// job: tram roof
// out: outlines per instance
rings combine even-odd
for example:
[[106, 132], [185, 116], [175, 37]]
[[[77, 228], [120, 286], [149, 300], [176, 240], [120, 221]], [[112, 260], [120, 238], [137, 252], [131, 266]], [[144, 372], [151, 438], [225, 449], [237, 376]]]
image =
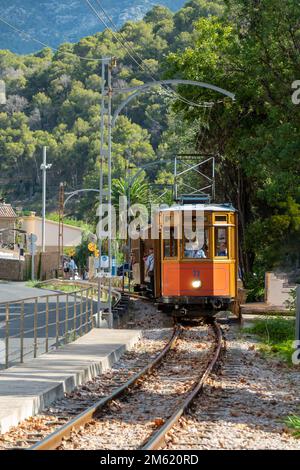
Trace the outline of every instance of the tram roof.
[[217, 212], [236, 212], [236, 210], [231, 203], [227, 203], [229, 204], [193, 204], [175, 205], [168, 207], [159, 209], [160, 212], [177, 211], [194, 211]]

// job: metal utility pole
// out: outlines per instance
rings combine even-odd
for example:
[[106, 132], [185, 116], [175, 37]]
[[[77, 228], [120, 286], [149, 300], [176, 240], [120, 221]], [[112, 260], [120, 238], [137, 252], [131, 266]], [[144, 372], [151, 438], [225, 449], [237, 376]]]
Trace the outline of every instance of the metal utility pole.
[[[105, 79], [106, 61], [103, 60], [102, 63], [101, 86], [101, 113], [100, 136], [100, 168], [99, 191], [99, 210], [102, 205], [103, 201], [103, 165], [105, 156], [104, 151], [104, 127], [105, 105]], [[98, 238], [98, 249], [99, 253], [98, 264], [98, 294], [97, 317], [97, 327], [100, 327], [102, 322], [101, 299], [101, 268], [102, 246], [102, 239], [100, 235]]]
[[40, 168], [42, 170], [43, 174], [43, 179], [42, 200], [42, 252], [45, 252], [45, 246], [46, 224], [46, 174], [47, 170], [51, 168], [53, 164], [47, 164], [47, 149], [45, 145], [43, 148], [43, 163]]
[[[111, 156], [112, 148], [112, 96], [113, 92], [112, 87], [112, 69], [114, 66], [115, 60], [111, 58], [103, 58], [102, 65], [102, 76], [101, 93], [102, 97], [101, 106], [100, 148], [100, 168], [99, 191], [99, 201], [100, 207], [102, 206], [104, 197], [104, 181], [103, 168], [106, 155], [107, 157], [108, 174], [107, 179], [107, 185], [108, 221], [108, 251], [109, 267], [108, 278], [109, 282], [108, 299], [108, 303], [109, 319], [108, 323], [109, 327], [113, 327], [112, 310], [112, 281], [111, 277], [112, 273], [112, 209], [111, 211], [112, 197], [111, 193], [112, 187], [112, 160]], [[101, 235], [99, 235], [98, 240], [99, 257], [98, 276], [98, 309], [97, 320], [98, 328], [101, 324], [102, 319], [101, 302], [101, 274], [102, 276], [101, 267], [102, 243]], [[105, 136], [104, 132], [105, 126], [105, 115], [107, 115], [107, 152], [105, 148]], [[107, 68], [107, 83], [106, 80], [106, 66]]]
[[[128, 290], [130, 293], [131, 285], [131, 260], [132, 262], [131, 255], [131, 240], [129, 230], [130, 218], [131, 196], [131, 152], [129, 148], [128, 157], [128, 164], [127, 168], [128, 172], [126, 176], [128, 179], [128, 191], [127, 212], [127, 239], [128, 237], [127, 244], [127, 252], [128, 272]], [[124, 272], [124, 267], [123, 270]]]
[[59, 221], [58, 242], [58, 270], [60, 270], [61, 266], [63, 269], [63, 261], [62, 263], [64, 248], [64, 212], [65, 200], [64, 202], [65, 194], [64, 183], [61, 182], [59, 188]]
[[112, 209], [111, 211], [112, 197], [111, 191], [112, 189], [112, 162], [111, 158], [112, 146], [112, 99], [113, 95], [112, 84], [112, 69], [114, 65], [114, 59], [111, 60], [108, 66], [108, 209], [108, 230], [109, 234], [108, 241], [109, 272], [109, 300], [108, 304], [109, 312], [109, 327], [113, 328], [112, 307]]
[[35, 261], [36, 247], [37, 237], [35, 234], [31, 233], [28, 238], [29, 242], [29, 249], [31, 256], [31, 280], [34, 281], [35, 279]]

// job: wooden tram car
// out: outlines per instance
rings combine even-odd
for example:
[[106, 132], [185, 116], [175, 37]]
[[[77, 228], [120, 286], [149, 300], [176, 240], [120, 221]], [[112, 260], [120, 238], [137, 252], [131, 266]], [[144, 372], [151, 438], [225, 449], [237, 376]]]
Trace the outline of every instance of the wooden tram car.
[[[158, 238], [153, 240], [149, 237], [150, 229], [144, 239], [132, 241], [133, 277], [137, 291], [147, 290], [147, 280], [145, 276], [145, 257], [150, 247], [154, 249], [154, 290], [153, 295], [160, 310], [180, 316], [195, 316], [212, 315], [218, 311], [229, 310], [237, 313], [238, 252], [237, 227], [237, 213], [231, 204], [183, 204], [159, 210], [157, 214], [157, 221], [159, 232]], [[199, 247], [196, 240], [192, 243], [184, 237], [185, 212], [192, 214], [189, 223], [193, 225], [196, 217], [201, 212], [203, 219], [203, 235]], [[168, 230], [168, 236], [164, 235]]]

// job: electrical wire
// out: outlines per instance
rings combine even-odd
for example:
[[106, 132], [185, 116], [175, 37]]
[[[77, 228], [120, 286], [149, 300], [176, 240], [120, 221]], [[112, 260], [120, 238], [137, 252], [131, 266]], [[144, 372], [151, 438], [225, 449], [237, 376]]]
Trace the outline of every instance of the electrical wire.
[[[139, 66], [144, 72], [148, 72], [149, 75], [153, 81], [157, 80], [152, 74], [151, 70], [147, 65], [143, 63], [144, 59], [140, 55], [131, 45], [124, 34], [120, 31], [119, 31], [117, 26], [111, 17], [106, 11], [101, 4], [100, 0], [96, 0], [101, 10], [106, 17], [109, 21], [114, 29], [123, 40], [132, 53], [136, 56], [141, 63]], [[179, 94], [168, 85], [162, 85], [167, 92], [168, 90], [180, 100], [190, 105], [194, 106], [203, 107], [207, 107], [207, 103], [201, 104], [196, 103], [189, 100], [185, 98]], [[169, 93], [167, 96], [172, 97]]]
[[[141, 56], [135, 51], [121, 32], [116, 30], [118, 29], [116, 25], [112, 19], [107, 13], [100, 3], [100, 1], [96, 0], [101, 10], [116, 31], [112, 30], [105, 20], [101, 16], [91, 3], [90, 0], [85, 0], [89, 7], [97, 17], [104, 26], [111, 32], [113, 36], [120, 45], [126, 50], [128, 54], [137, 66], [144, 72], [148, 73], [153, 81], [157, 81], [152, 75], [152, 73], [148, 67], [144, 64], [143, 66], [143, 60]], [[174, 96], [181, 101], [191, 106], [204, 108], [208, 106], [205, 104], [201, 104], [188, 100], [180, 95], [178, 93], [168, 86], [162, 85], [165, 91], [169, 91]], [[142, 63], [138, 62], [136, 58], [131, 54], [135, 54]], [[117, 34], [118, 34], [122, 37], [124, 42], [119, 38]], [[169, 93], [168, 94], [169, 97], [173, 97]]]
[[[28, 33], [14, 26], [2, 17], [0, 15], [0, 21], [16, 32], [21, 35], [25, 35], [26, 36], [33, 41], [44, 47], [50, 48], [54, 51], [58, 52], [62, 52], [57, 48], [50, 46], [47, 44], [34, 37]], [[63, 51], [64, 54], [71, 55], [76, 57], [80, 59], [80, 60], [101, 62], [105, 59], [99, 58], [89, 58], [77, 55], [77, 54], [71, 52], [65, 51]]]

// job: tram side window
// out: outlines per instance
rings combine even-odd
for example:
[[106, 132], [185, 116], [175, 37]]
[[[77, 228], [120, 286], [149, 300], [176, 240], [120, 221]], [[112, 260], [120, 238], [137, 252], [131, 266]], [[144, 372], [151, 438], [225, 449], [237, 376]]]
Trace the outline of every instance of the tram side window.
[[215, 227], [215, 256], [218, 257], [228, 257], [228, 228], [219, 227]]
[[175, 239], [174, 232], [174, 227], [169, 228], [171, 229], [165, 229], [163, 234], [164, 236], [163, 244], [164, 246], [164, 258], [177, 258], [177, 240]]

